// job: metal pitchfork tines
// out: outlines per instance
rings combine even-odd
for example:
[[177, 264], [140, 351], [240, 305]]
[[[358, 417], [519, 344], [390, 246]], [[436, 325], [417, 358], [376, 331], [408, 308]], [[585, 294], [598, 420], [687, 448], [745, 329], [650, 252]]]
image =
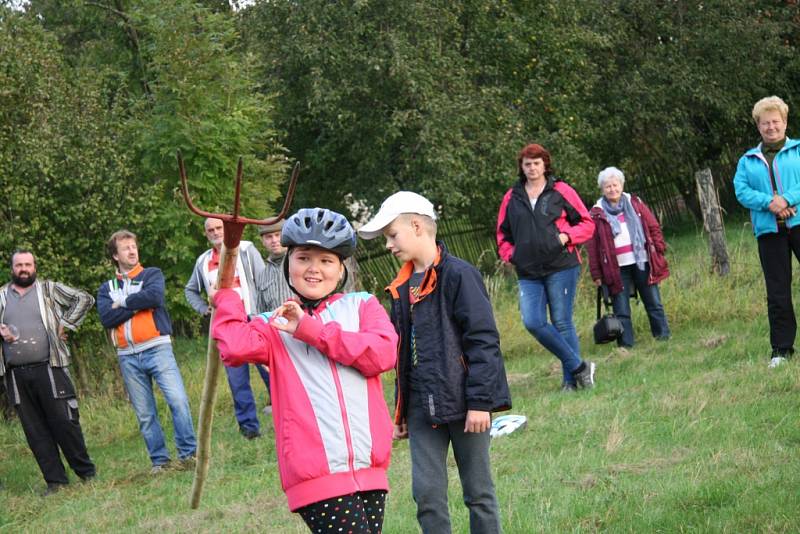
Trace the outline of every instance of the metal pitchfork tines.
[[[299, 173], [299, 161], [294, 167], [285, 199], [281, 211], [274, 217], [258, 220], [239, 216], [241, 184], [243, 171], [243, 161], [239, 159], [236, 177], [233, 214], [212, 213], [197, 208], [192, 202], [188, 188], [188, 182], [181, 153], [178, 151], [177, 156], [183, 196], [190, 211], [201, 217], [219, 219], [223, 222], [224, 232], [224, 246], [220, 255], [217, 285], [220, 289], [232, 287], [234, 279], [240, 241], [244, 228], [247, 224], [262, 225], [274, 224], [285, 217], [293, 198]], [[220, 363], [219, 353], [212, 335], [212, 328], [215, 312], [212, 307], [207, 356], [206, 370], [198, 423], [198, 441], [196, 465], [190, 504], [193, 509], [198, 509], [204, 483], [207, 477], [209, 465], [212, 419], [216, 395]]]
[[[272, 225], [285, 217], [291, 204], [294, 195], [299, 174], [300, 162], [295, 163], [284, 202], [280, 212], [274, 217], [259, 220], [239, 216], [241, 186], [243, 171], [243, 159], [239, 158], [236, 175], [233, 214], [212, 213], [197, 208], [193, 203], [190, 196], [184, 162], [180, 151], [177, 151], [177, 157], [181, 182], [181, 190], [186, 203], [190, 211], [203, 218], [214, 218], [222, 220], [225, 230], [225, 246], [229, 249], [238, 246], [245, 224], [264, 225]], [[229, 227], [232, 235], [229, 241]]]

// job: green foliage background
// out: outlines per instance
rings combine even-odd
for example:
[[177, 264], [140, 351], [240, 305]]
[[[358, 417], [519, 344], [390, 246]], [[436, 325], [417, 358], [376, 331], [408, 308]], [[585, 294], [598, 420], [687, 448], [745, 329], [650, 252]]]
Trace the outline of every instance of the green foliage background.
[[[644, 0], [436, 0], [397, 2], [382, 0], [262, 0], [238, 11], [222, 0], [34, 0], [24, 3], [0, 0], [0, 256], [4, 261], [15, 247], [30, 247], [37, 253], [41, 274], [92, 291], [113, 273], [102, 247], [110, 233], [124, 226], [139, 234], [143, 263], [160, 267], [167, 275], [169, 308], [180, 334], [196, 333], [200, 322], [184, 301], [182, 288], [196, 256], [206, 248], [200, 221], [186, 210], [179, 196], [175, 151], [182, 150], [197, 203], [211, 210], [230, 208], [236, 159], [245, 158], [245, 212], [258, 217], [273, 213], [291, 162], [303, 163], [296, 207], [314, 204], [364, 215], [394, 190], [413, 189], [430, 197], [446, 217], [465, 218], [478, 226], [492, 224], [501, 193], [514, 181], [516, 152], [527, 142], [539, 141], [552, 151], [556, 170], [589, 200], [596, 196], [595, 176], [600, 168], [617, 164], [631, 177], [676, 181], [690, 208], [694, 199], [693, 172], [709, 165], [724, 185], [741, 151], [758, 140], [749, 115], [755, 99], [779, 93], [793, 110], [800, 85], [800, 17], [796, 0], [678, 0], [656, 3]], [[101, 333], [93, 315], [77, 341]]]
[[[175, 151], [182, 150], [196, 203], [209, 211], [231, 210], [236, 162], [241, 155], [246, 165], [244, 211], [253, 216], [269, 215], [285, 173], [287, 159], [272, 122], [272, 102], [253, 75], [254, 57], [242, 49], [233, 15], [187, 1], [161, 2], [146, 0], [138, 2], [31, 2], [24, 13], [4, 8], [0, 12], [0, 179], [5, 200], [0, 217], [0, 253], [4, 259], [17, 247], [29, 247], [38, 255], [40, 274], [93, 291], [114, 272], [104, 253], [104, 242], [115, 229], [127, 228], [138, 234], [143, 264], [160, 266], [167, 277], [169, 308], [180, 331], [191, 332], [197, 322], [181, 291], [198, 253], [206, 248], [201, 221], [187, 211], [180, 196]], [[99, 333], [99, 323], [93, 319], [88, 330]]]

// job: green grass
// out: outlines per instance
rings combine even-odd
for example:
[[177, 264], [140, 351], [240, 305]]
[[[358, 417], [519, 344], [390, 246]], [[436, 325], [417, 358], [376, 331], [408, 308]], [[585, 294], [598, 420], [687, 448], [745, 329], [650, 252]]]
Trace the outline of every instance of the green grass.
[[[668, 342], [652, 341], [642, 305], [633, 308], [637, 345], [631, 352], [591, 344], [591, 328], [594, 321], [594, 289], [587, 275], [582, 277], [575, 313], [585, 357], [598, 362], [597, 388], [570, 395], [559, 394], [560, 366], [521, 327], [513, 281], [503, 279], [491, 283], [516, 414], [526, 414], [530, 420], [525, 430], [492, 442], [493, 467], [505, 532], [796, 532], [800, 523], [800, 428], [796, 419], [800, 405], [800, 362], [792, 362], [778, 370], [767, 370], [768, 332], [764, 291], [754, 240], [748, 226], [732, 225], [727, 228], [733, 272], [724, 279], [710, 274], [705, 242], [696, 231], [668, 237], [672, 275], [661, 288], [674, 337]], [[200, 510], [188, 508], [192, 472], [173, 472], [157, 477], [148, 476], [149, 462], [128, 403], [109, 394], [81, 400], [81, 416], [89, 449], [99, 468], [99, 480], [89, 485], [77, 484], [47, 500], [37, 496], [45, 486], [17, 423], [0, 424], [0, 477], [5, 484], [0, 509], [0, 531], [131, 532], [307, 532], [301, 521], [288, 511], [279, 484], [271, 424], [262, 417], [266, 433], [261, 440], [247, 441], [239, 437], [226, 384], [222, 384], [215, 417], [212, 467]], [[408, 443], [394, 445], [385, 527], [387, 533], [417, 532], [414, 503], [411, 498]], [[199, 402], [205, 347], [204, 340], [178, 341], [176, 349], [196, 414]], [[455, 465], [450, 461], [450, 509], [456, 533], [469, 531]], [[171, 432], [166, 408], [161, 404], [162, 425]]]

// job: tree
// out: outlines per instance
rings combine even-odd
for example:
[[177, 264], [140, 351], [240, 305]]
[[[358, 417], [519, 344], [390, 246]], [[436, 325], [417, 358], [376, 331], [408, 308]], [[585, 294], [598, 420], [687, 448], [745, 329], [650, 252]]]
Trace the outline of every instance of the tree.
[[276, 94], [276, 121], [286, 133], [284, 144], [307, 166], [308, 179], [300, 185], [300, 201], [345, 210], [352, 199], [374, 206], [397, 189], [414, 189], [426, 194], [450, 213], [478, 208], [481, 215], [499, 183], [505, 181], [513, 160], [508, 151], [511, 109], [502, 101], [489, 66], [476, 65], [471, 46], [483, 17], [494, 16], [480, 8], [481, 1], [455, 6], [449, 2], [352, 2], [334, 3], [317, 0], [299, 3], [290, 1], [262, 2], [244, 12], [243, 27], [250, 49], [262, 56], [264, 91]]
[[0, 179], [4, 200], [0, 213], [0, 250], [4, 259], [17, 247], [30, 247], [36, 255], [43, 274], [90, 290], [97, 285], [105, 266], [101, 242], [96, 235], [119, 218], [136, 221], [135, 213], [123, 199], [131, 195], [131, 152], [119, 141], [121, 112], [116, 106], [104, 106], [102, 90], [91, 77], [70, 70], [62, 61], [58, 42], [32, 19], [23, 14], [6, 11], [0, 17], [0, 111]]
[[232, 12], [182, 0], [166, 3], [151, 0], [77, 1], [32, 0], [24, 13], [12, 13], [3, 20], [2, 35], [9, 78], [2, 86], [7, 89], [0, 97], [0, 125], [9, 140], [0, 151], [7, 154], [3, 177], [13, 198], [7, 209], [6, 233], [16, 244], [31, 243], [48, 247], [59, 262], [81, 272], [90, 288], [109, 276], [110, 266], [103, 258], [103, 243], [112, 232], [124, 226], [140, 235], [144, 262], [161, 267], [167, 276], [169, 308], [179, 324], [189, 325], [197, 320], [184, 300], [182, 288], [198, 253], [206, 248], [201, 222], [187, 211], [179, 195], [175, 150], [183, 150], [196, 202], [209, 210], [230, 208], [237, 159], [245, 157], [245, 209], [254, 216], [268, 215], [286, 171], [286, 160], [271, 121], [272, 107], [269, 97], [258, 92], [252, 76], [253, 58], [241, 50]]
[[586, 119], [601, 126], [587, 143], [602, 157], [601, 165], [618, 165], [634, 176], [655, 176], [678, 183], [682, 194], [690, 207], [697, 206], [694, 172], [710, 165], [717, 175], [727, 176], [744, 148], [754, 144], [756, 136], [749, 116], [753, 103], [761, 97], [776, 93], [783, 95], [791, 102], [794, 91], [788, 78], [792, 70], [784, 66], [795, 60], [796, 45], [781, 37], [792, 27], [789, 3], [762, 2], [682, 1], [655, 3], [644, 1], [625, 1], [593, 3], [602, 32], [607, 37], [606, 46], [595, 49], [594, 63], [603, 72]]

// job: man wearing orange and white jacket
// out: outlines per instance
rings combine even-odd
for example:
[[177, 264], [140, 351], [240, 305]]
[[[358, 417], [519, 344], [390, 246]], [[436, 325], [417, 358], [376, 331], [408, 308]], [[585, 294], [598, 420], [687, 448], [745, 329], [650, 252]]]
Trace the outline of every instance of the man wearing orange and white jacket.
[[170, 460], [158, 415], [152, 385], [153, 379], [158, 384], [172, 414], [176, 448], [181, 464], [192, 464], [195, 455], [196, 441], [188, 399], [179, 369], [173, 355], [170, 335], [172, 331], [171, 321], [166, 309], [164, 297], [165, 289], [164, 277], [160, 269], [151, 267], [145, 268], [140, 265], [136, 235], [126, 230], [120, 230], [112, 235], [107, 244], [107, 253], [117, 268], [116, 277], [100, 285], [97, 296], [97, 306], [100, 319], [118, 353], [122, 376], [152, 463], [151, 474], [160, 473]]

